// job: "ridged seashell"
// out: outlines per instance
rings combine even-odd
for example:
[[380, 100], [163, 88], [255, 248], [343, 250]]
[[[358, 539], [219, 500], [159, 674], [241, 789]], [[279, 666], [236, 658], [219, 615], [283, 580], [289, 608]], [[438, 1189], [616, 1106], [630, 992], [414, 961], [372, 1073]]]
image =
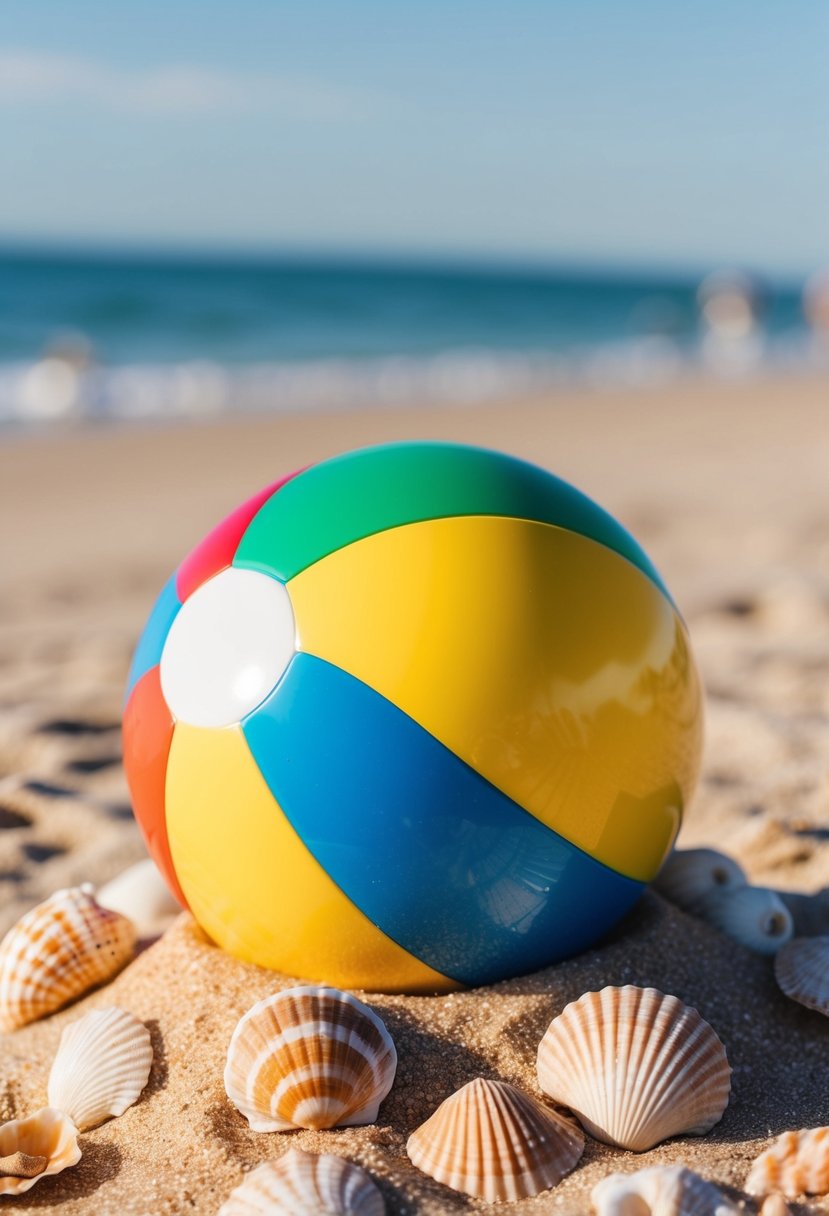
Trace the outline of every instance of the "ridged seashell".
[[171, 893], [152, 859], [148, 858], [127, 868], [108, 883], [98, 889], [96, 897], [101, 905], [126, 917], [134, 923], [137, 933], [143, 938], [160, 934], [182, 910]]
[[371, 1216], [384, 1216], [385, 1204], [380, 1191], [366, 1172], [358, 1166], [332, 1154], [317, 1155], [298, 1149], [292, 1149], [277, 1161], [267, 1162], [255, 1168], [231, 1194], [219, 1211], [218, 1216]]
[[0, 1125], [0, 1158], [14, 1158], [18, 1153], [30, 1158], [46, 1159], [42, 1169], [32, 1176], [30, 1168], [22, 1175], [0, 1174], [0, 1195], [16, 1195], [27, 1191], [42, 1178], [56, 1174], [80, 1161], [81, 1153], [77, 1143], [77, 1129], [65, 1113], [51, 1108], [43, 1108], [27, 1118], [15, 1119]]
[[760, 887], [746, 886], [711, 893], [697, 903], [696, 914], [751, 950], [766, 954], [773, 954], [793, 936], [793, 922], [791, 914], [775, 891]]
[[224, 1078], [227, 1096], [247, 1118], [253, 1130], [265, 1132], [298, 1128], [318, 1129], [371, 1123], [377, 1118], [378, 1108], [393, 1084], [397, 1061], [395, 1046], [381, 1018], [354, 997], [331, 987], [299, 986], [265, 998], [253, 1006], [239, 1022], [230, 1041]]
[[61, 890], [23, 916], [0, 943], [0, 1030], [10, 1031], [46, 1015], [111, 977], [132, 955], [135, 937], [134, 926], [127, 919], [100, 906], [95, 899], [90, 884]]
[[601, 1180], [593, 1189], [591, 1197], [597, 1216], [726, 1216], [736, 1216], [741, 1210], [726, 1198], [716, 1186], [685, 1167], [675, 1165], [650, 1167], [631, 1174], [614, 1173]]
[[721, 1040], [699, 1013], [673, 996], [628, 985], [586, 994], [568, 1005], [551, 1023], [539, 1046], [537, 1065], [540, 1088], [553, 1099], [572, 1109], [589, 1133], [600, 1140], [634, 1151], [644, 1151], [677, 1134], [703, 1134], [719, 1121], [728, 1103], [731, 1072]]
[[477, 1078], [447, 1098], [428, 1119], [410, 1135], [406, 1148], [413, 1165], [450, 1188], [491, 1202], [527, 1198], [556, 1185], [575, 1165], [584, 1151], [584, 1139], [576, 1124], [509, 1084]]
[[829, 1127], [783, 1132], [753, 1163], [744, 1187], [748, 1194], [761, 1196], [777, 1191], [790, 1198], [803, 1194], [820, 1195], [829, 1192]]
[[759, 1212], [759, 1216], [791, 1216], [791, 1209], [781, 1194], [774, 1194], [766, 1198], [760, 1208]]
[[787, 996], [805, 1006], [829, 1017], [829, 936], [796, 938], [785, 944], [776, 955], [774, 963], [775, 975], [778, 985]]
[[688, 912], [694, 913], [699, 902], [714, 891], [732, 890], [747, 884], [746, 875], [738, 863], [729, 856], [709, 848], [695, 848], [684, 850], [674, 850], [666, 860], [652, 884], [663, 896]]
[[89, 1130], [111, 1117], [119, 1116], [138, 1099], [148, 1080], [153, 1058], [153, 1051], [148, 1028], [128, 1011], [115, 1007], [92, 1011], [64, 1028], [57, 1053], [49, 1076], [48, 1089], [49, 1106], [65, 1111], [80, 1130]]

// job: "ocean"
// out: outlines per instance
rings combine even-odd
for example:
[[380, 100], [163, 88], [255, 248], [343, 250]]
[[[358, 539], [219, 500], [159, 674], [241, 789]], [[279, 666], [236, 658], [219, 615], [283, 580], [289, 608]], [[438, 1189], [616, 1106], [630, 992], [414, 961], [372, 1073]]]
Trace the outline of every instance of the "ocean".
[[804, 324], [799, 287], [765, 287], [743, 276], [722, 275], [701, 285], [698, 278], [457, 264], [312, 259], [6, 252], [0, 254], [0, 423], [33, 425], [71, 417], [126, 418], [195, 416], [241, 410], [292, 410], [417, 403], [464, 404], [543, 390], [551, 384], [574, 381], [642, 383], [681, 374], [703, 363], [736, 375], [773, 362], [798, 362], [815, 357], [816, 348]]

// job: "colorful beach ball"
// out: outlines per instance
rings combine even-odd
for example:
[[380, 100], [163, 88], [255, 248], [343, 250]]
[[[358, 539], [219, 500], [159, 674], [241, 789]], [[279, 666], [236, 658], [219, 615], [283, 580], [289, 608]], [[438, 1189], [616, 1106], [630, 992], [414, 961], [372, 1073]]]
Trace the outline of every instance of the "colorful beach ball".
[[483, 984], [537, 969], [589, 947], [632, 906], [671, 848], [698, 771], [703, 700], [685, 625], [656, 570], [632, 536], [587, 497], [546, 471], [500, 453], [447, 444], [415, 443], [366, 448], [322, 462], [275, 483], [238, 508], [185, 559], [162, 591], [133, 658], [124, 721], [125, 764], [135, 812], [153, 856], [174, 892], [214, 941], [240, 958], [298, 976], [351, 988], [416, 992]]

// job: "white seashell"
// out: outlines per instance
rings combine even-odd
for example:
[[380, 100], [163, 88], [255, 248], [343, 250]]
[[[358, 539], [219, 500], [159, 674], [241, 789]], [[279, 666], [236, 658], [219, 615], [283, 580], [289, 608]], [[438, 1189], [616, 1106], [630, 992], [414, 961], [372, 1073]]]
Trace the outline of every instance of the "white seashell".
[[331, 1154], [316, 1155], [299, 1149], [292, 1149], [277, 1161], [267, 1162], [252, 1170], [247, 1177], [231, 1194], [219, 1211], [218, 1216], [360, 1216], [384, 1216], [385, 1204], [381, 1193], [368, 1174], [358, 1166]]
[[650, 1167], [631, 1174], [614, 1173], [601, 1180], [593, 1189], [591, 1197], [597, 1216], [737, 1216], [741, 1209], [729, 1201], [716, 1186], [685, 1167], [676, 1165]]
[[48, 1085], [48, 1105], [66, 1112], [81, 1131], [96, 1127], [108, 1118], [120, 1115], [137, 1100], [148, 1080], [153, 1058], [153, 1052], [149, 1031], [133, 1014], [116, 1006], [92, 1011], [64, 1028], [58, 1051], [51, 1069]]
[[763, 1196], [777, 1191], [790, 1198], [803, 1194], [820, 1195], [829, 1193], [829, 1127], [786, 1132], [776, 1138], [769, 1148], [759, 1155], [752, 1165], [744, 1188], [750, 1195]]
[[434, 1179], [460, 1192], [492, 1202], [527, 1198], [556, 1185], [575, 1165], [584, 1151], [584, 1138], [573, 1122], [509, 1084], [477, 1078], [450, 1096], [409, 1138], [406, 1149], [413, 1164]]
[[537, 1064], [539, 1084], [547, 1095], [573, 1110], [587, 1131], [600, 1140], [634, 1151], [644, 1151], [677, 1134], [702, 1135], [719, 1121], [728, 1103], [731, 1071], [722, 1042], [700, 1014], [673, 996], [628, 985], [585, 994], [552, 1021], [539, 1046]]
[[760, 887], [747, 886], [711, 893], [697, 904], [696, 911], [699, 916], [748, 948], [761, 953], [773, 954], [793, 936], [793, 923], [791, 914], [776, 892]]
[[182, 910], [170, 891], [152, 859], [148, 858], [129, 867], [97, 891], [96, 898], [103, 907], [119, 913], [133, 922], [140, 937], [150, 937], [160, 934]]
[[[77, 1129], [67, 1115], [60, 1111], [49, 1108], [44, 1108], [24, 1119], [15, 1119], [0, 1125], [0, 1158], [7, 1159], [6, 1165], [13, 1168], [15, 1163], [23, 1165], [25, 1172], [18, 1174], [0, 1173], [0, 1195], [16, 1195], [27, 1191], [42, 1178], [56, 1174], [80, 1161], [81, 1153], [77, 1143]], [[18, 1154], [24, 1154], [22, 1161]]]
[[747, 884], [746, 875], [738, 863], [728, 856], [708, 847], [683, 850], [675, 850], [669, 855], [652, 884], [663, 896], [688, 912], [694, 913], [699, 901], [715, 891], [731, 890]]
[[25, 915], [7, 934], [0, 945], [0, 1030], [10, 1031], [48, 1014], [114, 975], [133, 954], [135, 929], [127, 919], [100, 906], [95, 899], [91, 885], [60, 890]]
[[227, 1096], [247, 1118], [253, 1131], [277, 1131], [300, 1127], [316, 1129], [367, 1124], [376, 1120], [378, 1109], [393, 1083], [397, 1062], [395, 1046], [381, 1018], [354, 997], [331, 987], [299, 986], [262, 999], [245, 1014], [236, 1027], [230, 1043], [224, 1077]]
[[775, 975], [778, 985], [787, 996], [805, 1006], [829, 1017], [829, 936], [796, 938], [782, 946], [774, 960]]
[[791, 1209], [781, 1194], [774, 1194], [765, 1199], [759, 1211], [759, 1216], [791, 1216]]

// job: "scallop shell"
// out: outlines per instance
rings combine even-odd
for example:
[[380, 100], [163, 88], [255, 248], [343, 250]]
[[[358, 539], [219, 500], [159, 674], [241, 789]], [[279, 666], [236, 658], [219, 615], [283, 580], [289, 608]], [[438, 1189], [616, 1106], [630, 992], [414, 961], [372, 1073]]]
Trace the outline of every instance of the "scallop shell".
[[66, 1112], [80, 1130], [88, 1130], [109, 1118], [120, 1115], [137, 1100], [148, 1080], [153, 1058], [150, 1035], [146, 1026], [128, 1011], [115, 1007], [90, 1011], [83, 1018], [66, 1026], [49, 1076], [48, 1099], [50, 1106]]
[[134, 923], [138, 934], [143, 938], [155, 936], [161, 933], [180, 912], [181, 908], [171, 893], [152, 859], [147, 858], [127, 868], [98, 890], [96, 898], [102, 906], [126, 917]]
[[450, 1096], [408, 1139], [406, 1150], [414, 1165], [439, 1182], [463, 1193], [492, 1202], [527, 1198], [556, 1185], [575, 1165], [584, 1151], [584, 1138], [574, 1123], [509, 1084], [477, 1078]]
[[793, 922], [791, 914], [775, 891], [760, 887], [746, 886], [738, 888], [710, 893], [697, 904], [696, 911], [699, 916], [751, 950], [772, 955], [793, 936]]
[[820, 1195], [829, 1192], [829, 1127], [784, 1132], [753, 1163], [744, 1188], [750, 1195], [763, 1196], [773, 1192], [780, 1192], [790, 1198], [803, 1194]]
[[747, 881], [745, 873], [737, 862], [728, 856], [708, 847], [683, 850], [674, 850], [666, 860], [652, 884], [663, 896], [688, 912], [694, 913], [699, 902], [714, 891], [732, 890], [745, 885]]
[[369, 1216], [384, 1216], [385, 1204], [380, 1191], [366, 1172], [358, 1166], [331, 1154], [317, 1155], [293, 1148], [277, 1161], [267, 1162], [255, 1168], [231, 1194], [219, 1211], [218, 1216]]
[[719, 1121], [728, 1103], [731, 1072], [723, 1045], [711, 1026], [694, 1009], [686, 1006], [677, 998], [649, 988], [628, 986], [587, 993], [567, 1006], [551, 1023], [539, 1046], [537, 1065], [540, 1088], [553, 1099], [572, 1109], [588, 1132], [600, 1140], [634, 1151], [644, 1151], [677, 1134], [703, 1134]]
[[777, 982], [782, 991], [790, 998], [829, 1017], [829, 936], [796, 938], [784, 945], [776, 955], [774, 965]]
[[52, 1012], [113, 975], [132, 955], [135, 937], [134, 926], [127, 919], [100, 906], [95, 899], [90, 884], [80, 887], [60, 890], [25, 915], [7, 934], [0, 945], [0, 1030], [10, 1031]]
[[329, 987], [299, 986], [260, 1000], [241, 1018], [230, 1041], [224, 1078], [227, 1096], [247, 1118], [253, 1130], [266, 1132], [298, 1128], [319, 1129], [372, 1123], [377, 1117], [379, 1105], [392, 1087], [397, 1063], [396, 1049], [381, 1019], [369, 1008], [349, 994]]
[[759, 1216], [791, 1216], [791, 1209], [781, 1194], [774, 1194], [766, 1198], [760, 1208]]
[[66, 1114], [51, 1108], [43, 1108], [27, 1118], [15, 1119], [0, 1125], [0, 1158], [14, 1158], [18, 1153], [30, 1158], [45, 1158], [45, 1165], [34, 1175], [28, 1170], [22, 1175], [0, 1174], [0, 1196], [21, 1194], [28, 1190], [42, 1178], [56, 1174], [80, 1161], [81, 1153], [77, 1143], [77, 1129]]
[[631, 1174], [614, 1173], [601, 1180], [593, 1189], [591, 1197], [597, 1216], [667, 1216], [736, 1216], [741, 1210], [724, 1196], [717, 1187], [684, 1166], [675, 1165], [650, 1167]]

